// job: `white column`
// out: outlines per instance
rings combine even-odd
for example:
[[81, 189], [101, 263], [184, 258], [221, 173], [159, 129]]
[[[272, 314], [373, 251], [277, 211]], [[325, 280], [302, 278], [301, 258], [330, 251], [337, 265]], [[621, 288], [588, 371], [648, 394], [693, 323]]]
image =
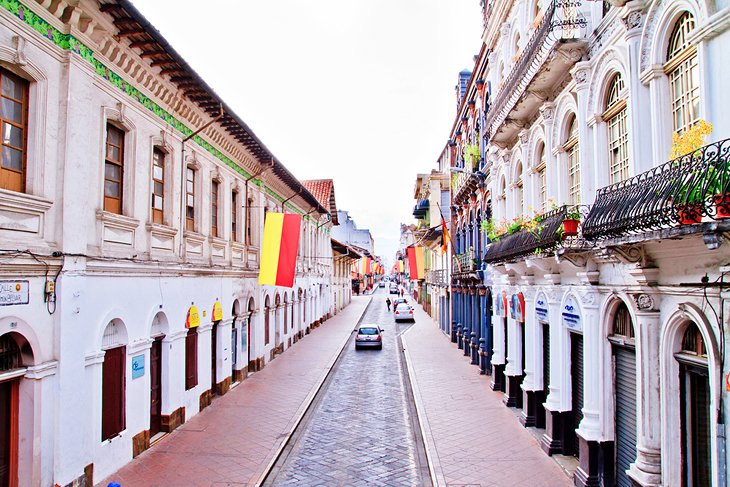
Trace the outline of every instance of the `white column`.
[[579, 433], [587, 441], [599, 441], [603, 439], [601, 435], [601, 426], [599, 412], [599, 386], [601, 382], [602, 374], [600, 356], [600, 345], [603, 339], [600, 324], [600, 313], [598, 308], [599, 294], [589, 289], [586, 293], [581, 293], [582, 309], [583, 349], [583, 418], [579, 427]]
[[642, 486], [657, 486], [661, 484], [661, 424], [659, 410], [660, 401], [659, 378], [660, 362], [659, 358], [661, 317], [659, 311], [638, 311], [636, 315], [637, 323], [635, 323], [637, 373], [637, 458], [629, 470], [629, 476]]
[[552, 135], [554, 119], [554, 102], [544, 102], [540, 109], [543, 120], [545, 138], [544, 141], [544, 155], [546, 163], [546, 185], [547, 183], [546, 193], [548, 199], [552, 197], [557, 200], [558, 190], [558, 184], [557, 186], [559, 172], [557, 171], [556, 160], [553, 151], [553, 144]]
[[[536, 362], [539, 345], [539, 339], [541, 334], [537, 326], [535, 312], [535, 292], [531, 288], [523, 292], [525, 303], [525, 322], [523, 325], [525, 328], [525, 358], [523, 356], [525, 376], [522, 385], [522, 390], [541, 390], [542, 388], [540, 383], [536, 381], [536, 370], [538, 367]], [[525, 276], [522, 281], [527, 281], [530, 286], [532, 285], [532, 276]]]
[[560, 308], [562, 293], [557, 288], [553, 291], [546, 293], [548, 300], [549, 330], [550, 344], [550, 355], [549, 360], [550, 366], [549, 393], [544, 404], [549, 411], [565, 411], [570, 409], [570, 398], [569, 394], [570, 374], [566, 369], [564, 356], [571, 351], [566, 346], [566, 333], [562, 326]]
[[594, 170], [596, 170], [593, 161], [593, 143], [587, 121], [589, 117], [588, 110], [588, 96], [590, 84], [590, 79], [591, 63], [588, 61], [577, 62], [571, 72], [576, 83], [577, 103], [576, 123], [578, 124], [579, 138], [578, 144], [580, 163], [580, 173], [581, 177], [580, 184], [580, 205], [594, 202], [596, 189], [595, 184]]

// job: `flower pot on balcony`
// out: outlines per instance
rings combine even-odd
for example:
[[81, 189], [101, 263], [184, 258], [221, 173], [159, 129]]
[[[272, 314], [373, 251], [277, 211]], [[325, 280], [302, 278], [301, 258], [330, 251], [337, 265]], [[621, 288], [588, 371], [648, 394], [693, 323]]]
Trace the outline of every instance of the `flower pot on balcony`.
[[702, 218], [702, 204], [688, 204], [678, 210], [677, 214], [677, 218], [680, 225], [689, 225], [693, 224], [700, 223]]
[[578, 226], [581, 220], [573, 219], [566, 219], [562, 222], [563, 224], [563, 236], [566, 237], [576, 236], [578, 232]]
[[723, 193], [721, 194], [717, 194], [712, 197], [713, 201], [715, 205], [715, 219], [723, 219], [730, 218], [730, 193]]

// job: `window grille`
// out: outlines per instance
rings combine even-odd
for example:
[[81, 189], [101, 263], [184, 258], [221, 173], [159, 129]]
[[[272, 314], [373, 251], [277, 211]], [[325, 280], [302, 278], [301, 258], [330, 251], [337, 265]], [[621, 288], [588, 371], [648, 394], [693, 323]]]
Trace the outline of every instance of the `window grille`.
[[626, 305], [622, 302], [616, 311], [613, 320], [613, 325], [612, 334], [615, 336], [621, 336], [630, 339], [634, 339], [634, 329], [629, 311]]
[[1, 336], [0, 339], [0, 372], [3, 372], [16, 369], [22, 367], [22, 358], [20, 349], [14, 339], [8, 334]]
[[691, 323], [685, 332], [682, 341], [682, 352], [692, 354], [701, 357], [707, 357], [707, 351], [701, 334], [695, 323]]

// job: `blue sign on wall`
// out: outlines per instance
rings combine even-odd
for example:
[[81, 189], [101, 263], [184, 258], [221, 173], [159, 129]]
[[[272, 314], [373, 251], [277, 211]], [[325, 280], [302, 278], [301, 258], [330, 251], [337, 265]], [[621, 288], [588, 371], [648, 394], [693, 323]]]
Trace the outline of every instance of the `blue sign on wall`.
[[541, 322], [548, 322], [548, 315], [547, 300], [544, 294], [540, 293], [537, 298], [535, 308], [536, 319]]
[[145, 364], [145, 354], [132, 357], [132, 378], [133, 380], [144, 376]]
[[565, 302], [562, 313], [562, 320], [564, 325], [568, 328], [579, 331], [582, 331], [582, 322], [579, 308], [572, 296], [569, 296]]

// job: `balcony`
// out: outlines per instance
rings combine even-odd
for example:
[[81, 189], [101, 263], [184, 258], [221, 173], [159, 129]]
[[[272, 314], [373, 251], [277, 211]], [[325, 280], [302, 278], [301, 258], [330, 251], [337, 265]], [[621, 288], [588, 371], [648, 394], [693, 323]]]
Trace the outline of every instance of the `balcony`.
[[589, 211], [588, 207], [577, 207], [563, 206], [544, 214], [542, 218], [535, 228], [529, 230], [524, 228], [490, 243], [487, 247], [484, 258], [488, 264], [496, 264], [516, 260], [531, 255], [542, 255], [553, 252], [559, 248], [570, 251], [575, 250], [585, 250], [586, 244], [580, 226], [574, 231], [565, 231], [563, 223], [568, 215], [577, 212], [585, 214]]
[[529, 41], [522, 51], [510, 72], [497, 89], [497, 94], [487, 113], [485, 128], [491, 142], [506, 145], [517, 136], [518, 132], [532, 119], [548, 95], [565, 77], [574, 64], [582, 57], [586, 44], [584, 33], [586, 22], [579, 13], [573, 2], [560, 2], [552, 1]]
[[472, 250], [468, 250], [466, 253], [458, 254], [453, 256], [452, 268], [452, 272], [456, 273], [460, 273], [473, 272], [479, 269], [479, 266], [475, 258]]
[[584, 222], [583, 231], [585, 238], [593, 241], [616, 238], [624, 238], [652, 231], [660, 231], [666, 233], [652, 238], [664, 238], [688, 233], [705, 232], [709, 226], [730, 226], [730, 138], [703, 147], [692, 153], [670, 161], [622, 182], [599, 189], [594, 203]]
[[432, 270], [426, 271], [425, 279], [428, 284], [439, 286], [447, 286], [449, 281], [446, 269], [439, 269], [437, 270]]
[[419, 199], [413, 210], [413, 216], [417, 219], [425, 219], [428, 212], [429, 206], [429, 199]]

